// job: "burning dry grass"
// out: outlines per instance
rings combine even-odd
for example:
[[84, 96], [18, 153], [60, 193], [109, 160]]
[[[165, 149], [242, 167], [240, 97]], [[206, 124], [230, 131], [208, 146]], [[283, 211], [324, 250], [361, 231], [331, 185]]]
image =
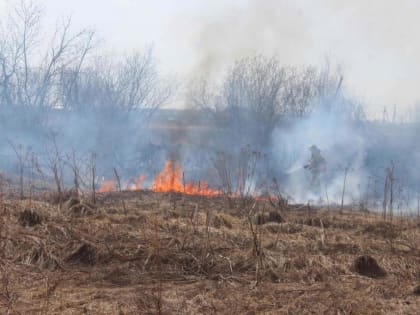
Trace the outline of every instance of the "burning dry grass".
[[420, 278], [420, 233], [418, 224], [412, 220], [395, 219], [393, 223], [385, 223], [375, 214], [352, 212], [343, 213], [313, 209], [290, 207], [281, 217], [269, 212], [270, 205], [263, 201], [252, 203], [236, 200], [228, 202], [220, 197], [209, 198], [171, 193], [139, 192], [101, 194], [96, 207], [78, 199], [69, 199], [60, 210], [57, 205], [41, 201], [32, 202], [29, 210], [27, 201], [4, 201], [0, 209], [0, 268], [1, 272], [0, 313], [23, 314], [141, 314], [153, 313], [208, 314], [214, 313], [237, 314], [307, 314], [311, 313], [330, 314], [416, 314], [420, 308], [419, 292]]
[[[150, 190], [156, 192], [173, 192], [182, 193], [188, 195], [213, 196], [217, 196], [223, 193], [219, 190], [210, 188], [207, 182], [203, 181], [196, 183], [192, 181], [186, 181], [180, 164], [168, 159], [163, 168], [154, 178], [150, 187]], [[119, 181], [119, 176], [114, 169], [117, 179], [118, 180], [104, 180], [99, 188], [99, 192], [106, 193], [124, 190], [127, 191], [140, 191], [143, 187], [143, 183], [145, 179], [145, 175], [139, 175], [133, 183], [126, 182], [123, 190]]]

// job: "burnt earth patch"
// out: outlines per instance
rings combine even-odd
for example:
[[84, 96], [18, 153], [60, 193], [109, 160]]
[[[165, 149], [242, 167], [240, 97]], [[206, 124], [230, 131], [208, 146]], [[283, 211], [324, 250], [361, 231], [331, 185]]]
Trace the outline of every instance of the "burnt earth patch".
[[363, 255], [365, 256], [359, 256], [354, 262], [354, 266], [353, 266], [355, 271], [360, 274], [371, 278], [380, 278], [385, 277], [386, 273], [379, 265], [376, 260], [372, 257], [368, 255]]
[[21, 225], [25, 227], [31, 227], [42, 223], [42, 219], [40, 215], [38, 213], [31, 209], [26, 209], [20, 213], [19, 216], [18, 220]]
[[66, 262], [74, 264], [90, 265], [94, 265], [96, 263], [97, 257], [97, 251], [95, 247], [94, 246], [87, 243], [83, 243], [76, 247], [76, 249], [69, 254], [66, 259]]

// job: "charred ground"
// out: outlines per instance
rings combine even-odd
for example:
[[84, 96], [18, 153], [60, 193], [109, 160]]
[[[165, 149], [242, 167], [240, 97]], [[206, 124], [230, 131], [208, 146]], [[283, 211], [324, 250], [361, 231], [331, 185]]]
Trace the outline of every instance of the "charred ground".
[[96, 205], [74, 199], [67, 201], [60, 209], [56, 204], [42, 200], [34, 201], [3, 200], [1, 207], [0, 261], [1, 271], [0, 312], [14, 314], [216, 314], [314, 314], [415, 314], [420, 307], [419, 287], [420, 283], [420, 222], [412, 219], [394, 217], [392, 222], [384, 222], [380, 215], [347, 208], [344, 212], [311, 207], [306, 205], [275, 208], [267, 200], [236, 199], [138, 191], [100, 194]]

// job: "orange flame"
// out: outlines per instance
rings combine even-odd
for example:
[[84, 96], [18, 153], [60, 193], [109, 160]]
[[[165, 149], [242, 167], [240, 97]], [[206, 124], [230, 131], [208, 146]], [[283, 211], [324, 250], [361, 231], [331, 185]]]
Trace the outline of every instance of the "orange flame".
[[209, 188], [207, 183], [201, 181], [197, 184], [190, 182], [183, 183], [182, 177], [182, 170], [179, 164], [174, 164], [169, 160], [165, 162], [164, 167], [160, 173], [156, 175], [151, 186], [151, 190], [158, 192], [166, 192], [171, 191], [183, 193], [191, 195], [198, 195], [211, 196], [218, 195], [221, 193], [218, 190]]
[[126, 185], [125, 189], [130, 191], [134, 191], [141, 190], [142, 188], [143, 183], [145, 179], [145, 177], [144, 175], [140, 175], [135, 179], [134, 183], [132, 183], [126, 182], [125, 187]]
[[107, 192], [111, 192], [115, 190], [115, 188], [114, 181], [110, 180], [103, 180], [101, 186], [98, 190], [98, 192], [103, 193]]
[[[181, 167], [178, 163], [174, 164], [171, 160], [167, 160], [163, 168], [155, 177], [150, 188], [152, 191], [159, 192], [170, 192], [170, 191], [194, 195], [213, 196], [222, 194], [219, 190], [209, 188], [208, 183], [199, 180], [198, 184], [191, 181], [187, 182], [184, 182], [183, 177], [183, 173]], [[141, 190], [145, 178], [144, 174], [137, 177], [133, 185], [126, 181], [125, 189], [133, 191]], [[102, 185], [97, 191], [101, 193], [115, 191], [116, 186], [115, 181], [109, 180], [103, 180]]]
[[172, 191], [181, 192], [183, 191], [183, 186], [181, 182], [181, 169], [178, 163], [174, 165], [170, 160], [165, 162], [164, 167], [161, 172], [157, 174], [153, 181], [151, 188], [153, 191], [160, 192]]

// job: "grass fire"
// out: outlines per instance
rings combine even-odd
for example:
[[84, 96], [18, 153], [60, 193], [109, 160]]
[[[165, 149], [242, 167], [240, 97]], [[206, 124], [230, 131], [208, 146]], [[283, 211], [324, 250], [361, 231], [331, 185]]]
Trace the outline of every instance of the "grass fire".
[[[181, 166], [177, 163], [174, 163], [170, 160], [166, 160], [164, 167], [155, 177], [149, 189], [155, 192], [176, 192], [190, 195], [213, 196], [220, 195], [221, 191], [209, 188], [207, 183], [199, 180], [197, 184], [191, 181], [185, 182]], [[97, 192], [111, 192], [117, 190], [118, 183], [111, 180], [103, 180]], [[139, 175], [135, 181], [134, 185], [127, 183], [124, 190], [138, 191], [145, 188], [141, 186], [145, 179], [145, 175]]]
[[328, 1], [206, 1], [178, 0], [176, 6], [168, 1], [104, 1], [0, 0], [0, 314], [385, 314], [419, 314], [420, 302], [420, 121], [418, 62], [415, 56], [420, 17], [409, 0], [394, 3], [350, 1], [333, 4]]

